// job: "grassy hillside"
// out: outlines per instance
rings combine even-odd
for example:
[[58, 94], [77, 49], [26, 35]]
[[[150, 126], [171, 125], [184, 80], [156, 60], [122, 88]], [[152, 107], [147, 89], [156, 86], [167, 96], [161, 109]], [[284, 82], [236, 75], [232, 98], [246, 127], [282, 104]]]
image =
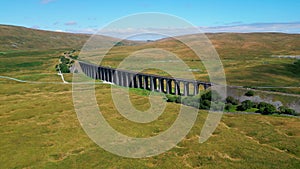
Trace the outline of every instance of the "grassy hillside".
[[207, 34], [208, 37], [212, 42], [215, 47], [222, 58], [233, 58], [240, 59], [240, 57], [261, 57], [265, 56], [266, 57], [272, 55], [300, 55], [300, 34], [294, 34], [272, 33], [218, 33], [216, 34]]
[[[296, 65], [292, 64], [297, 60], [290, 58], [279, 58], [273, 56], [282, 55], [300, 55], [300, 34], [264, 33], [247, 33], [243, 34], [235, 33], [217, 33], [215, 34], [207, 34], [208, 38], [209, 38], [219, 54], [225, 70], [228, 85], [247, 86], [275, 86], [280, 87], [299, 86], [300, 78], [299, 72], [292, 71]], [[174, 53], [186, 62], [185, 63], [191, 68], [199, 71], [193, 71], [193, 73], [198, 80], [208, 81], [207, 73], [199, 58], [182, 43], [177, 40], [170, 38], [166, 38], [158, 41], [131, 47], [117, 47], [113, 48], [104, 60], [102, 64], [117, 67], [122, 60], [133, 52], [143, 49], [152, 48], [159, 48]], [[282, 91], [300, 93], [300, 88], [296, 89], [281, 89]], [[191, 41], [199, 38], [199, 35], [189, 35], [185, 37]], [[164, 72], [151, 70], [147, 73], [163, 74]]]
[[77, 34], [64, 33], [56, 32], [45, 31], [14, 26], [0, 25], [0, 51], [17, 50], [43, 50], [47, 49], [70, 48], [80, 48], [85, 42], [89, 37], [89, 35]]
[[[60, 49], [80, 49], [84, 45], [91, 35], [85, 34], [78, 34], [58, 32], [39, 30], [22, 27], [17, 26], [1, 25], [0, 23], [0, 51], [19, 50], [37, 50]], [[110, 44], [114, 44], [119, 41], [117, 38], [114, 38], [105, 36], [97, 35], [97, 39], [102, 42]], [[134, 43], [131, 41], [124, 41], [124, 44], [128, 44], [132, 45]]]

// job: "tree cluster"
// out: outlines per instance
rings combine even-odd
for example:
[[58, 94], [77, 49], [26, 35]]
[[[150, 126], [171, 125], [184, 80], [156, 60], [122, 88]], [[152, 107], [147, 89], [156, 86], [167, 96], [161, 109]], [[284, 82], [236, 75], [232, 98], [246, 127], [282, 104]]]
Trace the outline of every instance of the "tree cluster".
[[58, 71], [60, 70], [62, 74], [63, 73], [70, 73], [70, 69], [69, 69], [72, 65], [74, 63], [73, 59], [72, 61], [64, 56], [61, 56], [59, 57], [60, 63], [55, 66], [57, 72]]
[[216, 92], [209, 91], [201, 95], [191, 96], [182, 96], [170, 95], [166, 95], [166, 98], [167, 102], [174, 102], [193, 107], [200, 109], [204, 109], [207, 110], [211, 109], [215, 111], [221, 111], [223, 110], [225, 105], [223, 101], [221, 101], [221, 99], [220, 95]]
[[271, 103], [261, 102], [257, 103], [250, 100], [246, 100], [240, 103], [239, 101], [231, 96], [229, 96], [224, 100], [226, 101], [222, 101], [220, 95], [216, 92], [209, 91], [201, 95], [191, 96], [185, 96], [169, 95], [171, 94], [166, 95], [166, 101], [169, 102], [173, 102], [201, 109], [209, 110], [209, 109], [217, 111], [223, 111], [223, 109], [234, 112], [237, 111], [246, 111], [251, 112], [249, 111], [260, 113], [264, 115], [275, 114], [299, 115], [295, 110], [282, 106], [277, 109], [274, 105], [270, 104]]

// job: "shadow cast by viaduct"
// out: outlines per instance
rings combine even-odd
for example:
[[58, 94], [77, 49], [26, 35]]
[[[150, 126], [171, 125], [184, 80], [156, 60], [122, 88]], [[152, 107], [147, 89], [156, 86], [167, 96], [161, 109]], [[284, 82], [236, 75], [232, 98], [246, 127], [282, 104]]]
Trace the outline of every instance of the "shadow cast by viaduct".
[[177, 95], [189, 96], [198, 95], [200, 87], [203, 87], [205, 90], [211, 86], [212, 84], [208, 82], [204, 82], [200, 81], [177, 78], [161, 76], [149, 74], [139, 73], [131, 71], [116, 69], [92, 64], [79, 61], [79, 64], [84, 74], [91, 78], [105, 81], [113, 83], [116, 85], [126, 87], [135, 88], [139, 88], [147, 90]]

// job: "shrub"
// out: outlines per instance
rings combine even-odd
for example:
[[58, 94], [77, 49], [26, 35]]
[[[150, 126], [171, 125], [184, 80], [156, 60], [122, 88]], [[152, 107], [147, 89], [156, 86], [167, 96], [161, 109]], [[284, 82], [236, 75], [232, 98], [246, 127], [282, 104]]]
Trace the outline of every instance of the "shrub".
[[199, 98], [195, 97], [184, 97], [181, 101], [181, 103], [185, 105], [190, 106], [197, 108], [201, 107], [199, 106], [200, 102]]
[[253, 104], [252, 108], [257, 108], [259, 103], [255, 102], [253, 102]]
[[294, 62], [294, 64], [292, 68], [294, 73], [298, 75], [300, 75], [300, 60], [296, 60], [298, 61]]
[[250, 96], [248, 97], [253, 96], [254, 96], [254, 91], [250, 90], [246, 92], [245, 95], [246, 96]]
[[226, 105], [222, 102], [212, 102], [211, 105], [211, 109], [215, 111], [223, 111], [225, 106]]
[[221, 101], [221, 97], [222, 98], [218, 92], [214, 91], [209, 91], [207, 92], [202, 95], [201, 96], [201, 100], [218, 101]]
[[260, 110], [257, 110], [257, 112], [262, 114], [264, 115], [276, 113], [276, 107], [273, 105], [268, 103], [262, 102], [260, 102], [257, 106], [257, 108]]
[[288, 108], [284, 106], [280, 106], [278, 109], [278, 113], [281, 114], [285, 114], [285, 113]]
[[287, 109], [285, 113], [285, 114], [298, 116], [299, 114], [293, 109]]
[[246, 100], [242, 102], [241, 105], [240, 104], [237, 108], [237, 110], [242, 111], [244, 111], [248, 109], [252, 108], [253, 104], [253, 102], [249, 100]]
[[211, 101], [207, 100], [201, 100], [199, 108], [202, 109], [204, 109], [209, 110], [211, 105]]
[[280, 106], [278, 110], [278, 113], [281, 114], [296, 115], [298, 115], [296, 111], [287, 107], [283, 106]]
[[231, 96], [228, 96], [226, 99], [226, 103], [234, 105], [238, 105], [239, 101]]
[[233, 109], [234, 106], [230, 103], [227, 103], [225, 106], [225, 110], [230, 111], [232, 109]]
[[211, 91], [209, 91], [201, 95], [201, 100], [207, 100], [211, 101], [212, 96], [211, 95]]
[[166, 96], [167, 102], [176, 102], [176, 101], [178, 98], [178, 96], [174, 95], [167, 94]]
[[220, 95], [216, 92], [215, 93], [210, 91], [208, 92], [207, 92], [202, 95], [184, 97], [173, 95], [169, 95], [171, 94], [166, 95], [166, 101], [169, 102], [173, 102], [180, 103], [184, 105], [191, 106], [200, 109], [204, 109], [208, 110], [212, 107], [213, 110], [220, 111], [224, 109], [225, 105], [223, 102], [217, 101], [211, 101], [213, 95], [215, 99], [213, 100], [219, 100], [221, 99]]
[[122, 42], [116, 42], [114, 46], [123, 46], [126, 45]]

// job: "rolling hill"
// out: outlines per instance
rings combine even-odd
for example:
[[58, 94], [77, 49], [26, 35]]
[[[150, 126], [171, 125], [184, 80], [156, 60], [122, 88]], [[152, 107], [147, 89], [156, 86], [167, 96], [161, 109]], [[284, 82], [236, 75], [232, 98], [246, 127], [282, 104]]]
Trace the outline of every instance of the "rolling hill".
[[[209, 33], [206, 34], [222, 58], [257, 55], [255, 56], [263, 56], [272, 54], [277, 55], [285, 54], [287, 55], [300, 54], [300, 34], [268, 33]], [[88, 39], [92, 35], [86, 34], [79, 34], [47, 31], [28, 28], [18, 26], [0, 25], [0, 50], [10, 50], [41, 49], [77, 48], [80, 48]], [[164, 43], [169, 45], [167, 46], [172, 46], [177, 43], [174, 39], [166, 38], [153, 42], [156, 43]], [[104, 36], [97, 35], [100, 37], [110, 42], [115, 42], [120, 39]], [[185, 35], [193, 38], [197, 38], [197, 35]]]
[[[89, 39], [91, 35], [87, 34], [79, 34], [59, 32], [47, 31], [28, 28], [17, 26], [4, 25], [0, 25], [0, 51], [17, 50], [38, 50], [61, 49], [68, 49], [72, 48], [72, 49], [76, 48], [80, 49], [84, 44]], [[100, 35], [97, 35], [97, 38], [103, 42], [110, 43], [115, 43], [119, 41], [119, 39]], [[125, 41], [124, 44], [132, 44], [132, 41]]]
[[23, 27], [3, 25], [0, 25], [0, 50], [4, 51], [11, 50], [43, 50], [63, 48], [74, 48], [82, 46], [89, 37], [89, 35], [80, 34], [76, 34], [56, 32], [45, 31], [41, 30], [31, 29]]

